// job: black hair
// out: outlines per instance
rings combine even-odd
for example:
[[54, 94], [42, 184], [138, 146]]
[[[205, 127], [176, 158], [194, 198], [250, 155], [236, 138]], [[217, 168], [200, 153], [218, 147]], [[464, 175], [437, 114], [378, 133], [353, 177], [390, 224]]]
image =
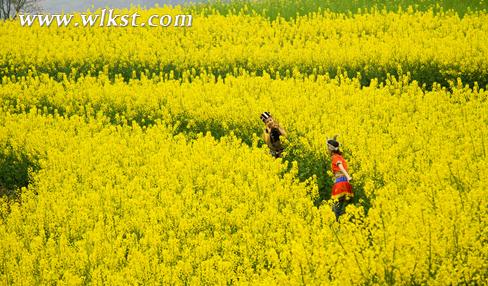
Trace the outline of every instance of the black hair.
[[335, 148], [337, 148], [337, 150], [332, 150], [328, 149], [334, 154], [342, 155], [342, 152], [338, 149], [340, 145], [339, 142], [333, 139], [329, 139], [326, 143], [334, 147]]
[[329, 139], [327, 142], [327, 144], [329, 144], [336, 148], [340, 147], [339, 146], [339, 142], [333, 139]]

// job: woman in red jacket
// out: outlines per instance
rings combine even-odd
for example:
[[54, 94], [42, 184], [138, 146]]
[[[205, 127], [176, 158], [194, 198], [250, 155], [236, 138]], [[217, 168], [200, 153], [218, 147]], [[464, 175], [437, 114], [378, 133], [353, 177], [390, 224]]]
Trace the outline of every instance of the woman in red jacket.
[[332, 165], [332, 171], [334, 174], [334, 184], [332, 188], [332, 193], [331, 197], [334, 201], [332, 209], [336, 216], [337, 221], [340, 215], [344, 214], [346, 206], [350, 203], [353, 196], [352, 187], [350, 183], [352, 179], [347, 170], [348, 168], [347, 162], [345, 160], [342, 156], [342, 153], [339, 148], [339, 143], [336, 139], [337, 135], [333, 137], [335, 138], [327, 140], [327, 146], [329, 153], [331, 157]]

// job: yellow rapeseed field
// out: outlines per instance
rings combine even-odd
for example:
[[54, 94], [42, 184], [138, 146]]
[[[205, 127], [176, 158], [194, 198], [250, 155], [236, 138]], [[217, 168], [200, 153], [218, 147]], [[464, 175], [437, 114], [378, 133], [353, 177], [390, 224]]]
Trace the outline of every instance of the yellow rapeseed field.
[[[256, 15], [195, 15], [193, 28], [128, 28], [22, 27], [15, 21], [0, 22], [0, 284], [214, 285], [230, 284], [273, 285], [381, 285], [388, 284], [479, 285], [488, 284], [488, 200], [488, 92], [483, 84], [488, 83], [488, 17], [485, 12], [470, 13], [461, 18], [457, 14], [407, 11], [396, 13], [380, 11], [357, 15], [316, 13], [290, 20], [268, 20]], [[331, 209], [330, 192], [332, 178], [325, 140], [338, 133], [351, 174], [355, 199], [338, 223]], [[269, 110], [288, 133], [288, 146], [282, 159], [271, 158], [261, 140], [263, 125], [258, 115]], [[147, 16], [154, 13], [180, 13], [179, 8], [161, 8], [140, 12]]]
[[[458, 77], [467, 82], [477, 81], [484, 86], [488, 83], [488, 65], [486, 59], [488, 52], [488, 15], [483, 12], [474, 12], [461, 18], [457, 14], [407, 11], [400, 13], [377, 11], [367, 14], [348, 15], [333, 13], [314, 13], [289, 21], [279, 18], [272, 22], [260, 16], [228, 15], [194, 16], [192, 27], [73, 27], [38, 27], [21, 27], [19, 21], [0, 23], [0, 70], [3, 75], [22, 75], [46, 73], [57, 78], [61, 72], [75, 77], [80, 74], [96, 75], [100, 72], [108, 73], [112, 78], [119, 73], [125, 78], [140, 77], [141, 73], [151, 76], [172, 72], [178, 78], [186, 71], [205, 71], [223, 76], [228, 73], [238, 75], [241, 69], [260, 74], [266, 72], [275, 77], [278, 71], [281, 75], [298, 71], [309, 74], [340, 74], [345, 69], [354, 77], [358, 71], [366, 79], [385, 78], [387, 73], [396, 74], [410, 72], [413, 78], [429, 84], [454, 80]], [[178, 9], [161, 8], [139, 12], [142, 22], [153, 14], [177, 15], [185, 12]]]

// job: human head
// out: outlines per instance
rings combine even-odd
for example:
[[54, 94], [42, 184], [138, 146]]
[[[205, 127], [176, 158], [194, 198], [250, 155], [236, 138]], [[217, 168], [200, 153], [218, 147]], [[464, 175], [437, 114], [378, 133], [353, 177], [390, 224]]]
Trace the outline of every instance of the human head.
[[340, 153], [339, 147], [341, 146], [337, 140], [336, 141], [337, 135], [332, 138], [333, 139], [328, 139], [327, 142], [327, 148], [330, 154], [339, 153]]
[[269, 112], [263, 112], [260, 117], [263, 122], [267, 127], [271, 127], [274, 123], [274, 120]]

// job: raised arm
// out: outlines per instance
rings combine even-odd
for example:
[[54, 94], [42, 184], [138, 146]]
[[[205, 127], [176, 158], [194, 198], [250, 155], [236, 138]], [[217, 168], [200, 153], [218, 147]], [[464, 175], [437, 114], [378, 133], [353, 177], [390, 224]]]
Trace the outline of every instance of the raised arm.
[[270, 143], [270, 136], [269, 132], [270, 132], [268, 128], [266, 128], [264, 132], [264, 139], [265, 143], [269, 145]]
[[279, 125], [279, 130], [282, 136], [286, 137], [286, 131], [280, 126]]

